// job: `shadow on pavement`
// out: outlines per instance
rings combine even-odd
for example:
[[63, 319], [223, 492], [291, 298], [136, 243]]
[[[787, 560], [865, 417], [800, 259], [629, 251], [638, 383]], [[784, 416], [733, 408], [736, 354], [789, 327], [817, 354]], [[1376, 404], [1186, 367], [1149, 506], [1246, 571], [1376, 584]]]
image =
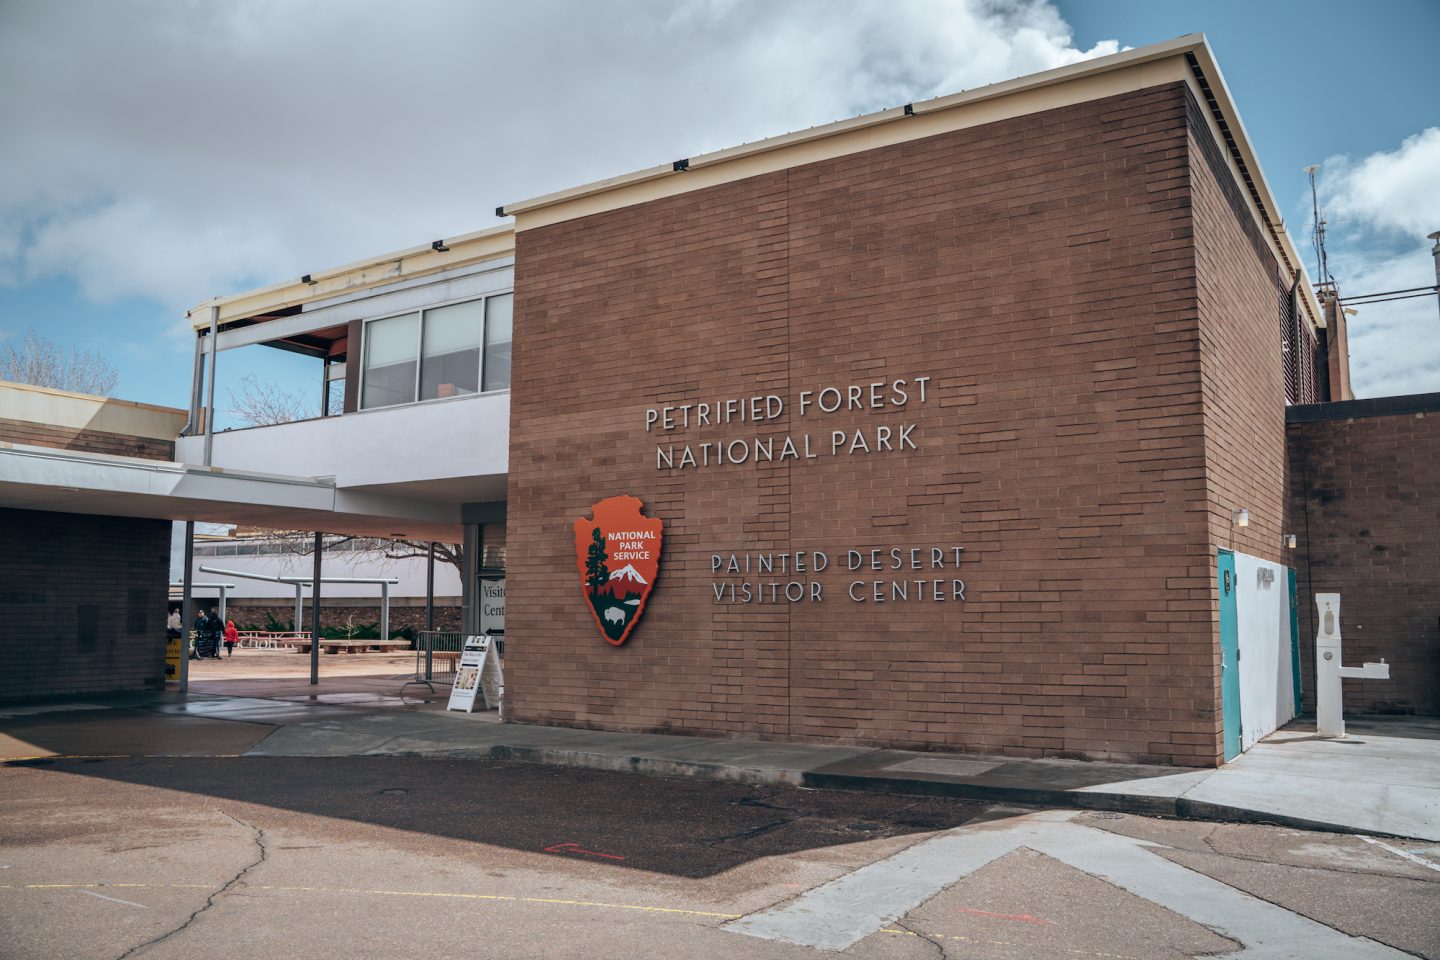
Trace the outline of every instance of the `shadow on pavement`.
[[[47, 758], [6, 762], [0, 780], [0, 801], [9, 805], [31, 792], [76, 797], [91, 792], [87, 786], [44, 782], [58, 774], [109, 783], [96, 802], [123, 804], [174, 803], [174, 797], [157, 797], [151, 790], [175, 791], [337, 820], [415, 832], [445, 841], [494, 845], [521, 851], [689, 878], [705, 878], [763, 857], [949, 828], [976, 818], [986, 805], [958, 800], [848, 794], [690, 780], [646, 778], [628, 774], [491, 761], [400, 757], [272, 758], [211, 757], [92, 759]], [[24, 843], [28, 834], [23, 823], [0, 826], [0, 843]]]

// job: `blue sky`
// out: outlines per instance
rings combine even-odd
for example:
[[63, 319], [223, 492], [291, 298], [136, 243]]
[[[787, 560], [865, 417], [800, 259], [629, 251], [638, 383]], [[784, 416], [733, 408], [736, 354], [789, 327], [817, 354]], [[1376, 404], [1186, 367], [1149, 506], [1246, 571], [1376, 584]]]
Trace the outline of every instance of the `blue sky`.
[[[0, 7], [0, 161], [0, 340], [33, 328], [54, 341], [107, 353], [120, 369], [117, 397], [178, 406], [187, 402], [192, 346], [181, 315], [202, 300], [390, 250], [493, 225], [498, 204], [663, 161], [1192, 32], [1208, 34], [1298, 246], [1309, 250], [1309, 186], [1300, 168], [1321, 161], [1332, 269], [1347, 295], [1434, 282], [1424, 233], [1440, 228], [1440, 128], [1433, 67], [1440, 42], [1440, 4], [1429, 0], [1180, 3], [1107, 0], [1001, 3], [714, 0], [488, 5], [433, 0], [398, 6], [374, 0], [239, 0], [224, 4], [11, 0]], [[1440, 390], [1440, 315], [1432, 298], [1364, 308], [1352, 324], [1352, 361], [1361, 395]], [[313, 395], [315, 371], [306, 360], [263, 348], [223, 357], [218, 401], [246, 373]]]

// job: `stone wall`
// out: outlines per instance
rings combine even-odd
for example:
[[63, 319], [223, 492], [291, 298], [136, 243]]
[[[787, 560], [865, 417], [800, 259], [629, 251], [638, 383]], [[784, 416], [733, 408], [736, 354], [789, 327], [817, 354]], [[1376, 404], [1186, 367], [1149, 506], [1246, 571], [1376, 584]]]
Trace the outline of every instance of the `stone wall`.
[[[273, 604], [248, 600], [232, 600], [227, 605], [228, 617], [239, 626], [253, 626], [258, 629], [265, 629], [267, 614], [285, 625], [294, 619], [294, 604]], [[321, 615], [322, 628], [379, 623], [381, 611], [378, 605], [351, 605], [343, 600], [327, 601], [322, 596]], [[392, 631], [407, 627], [417, 630], [424, 629], [426, 616], [423, 604], [419, 606], [392, 603], [390, 611], [390, 626]], [[437, 605], [434, 612], [436, 630], [460, 630], [460, 606], [456, 604]], [[311, 624], [311, 612], [307, 598], [301, 629], [308, 632]], [[211, 600], [201, 599], [200, 603], [207, 607], [213, 604]]]

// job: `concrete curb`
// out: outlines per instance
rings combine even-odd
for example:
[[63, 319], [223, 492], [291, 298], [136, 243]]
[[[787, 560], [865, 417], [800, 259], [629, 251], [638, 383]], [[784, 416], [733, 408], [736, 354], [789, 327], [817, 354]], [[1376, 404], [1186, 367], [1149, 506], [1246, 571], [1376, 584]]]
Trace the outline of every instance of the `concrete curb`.
[[1284, 814], [1184, 798], [1095, 791], [1079, 791], [992, 785], [918, 778], [869, 776], [790, 769], [753, 767], [566, 749], [495, 744], [485, 748], [417, 753], [413, 756], [500, 760], [670, 778], [692, 778], [753, 785], [934, 797], [1127, 814], [1185, 820], [1272, 825], [1309, 831], [1403, 839], [1417, 838]]

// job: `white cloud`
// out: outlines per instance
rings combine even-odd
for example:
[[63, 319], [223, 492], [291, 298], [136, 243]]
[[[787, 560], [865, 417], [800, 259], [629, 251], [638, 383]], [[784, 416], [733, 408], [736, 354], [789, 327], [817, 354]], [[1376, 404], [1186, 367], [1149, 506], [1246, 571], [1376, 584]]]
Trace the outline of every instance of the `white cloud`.
[[[1440, 128], [1431, 128], [1407, 138], [1393, 151], [1380, 151], [1357, 160], [1344, 156], [1330, 157], [1322, 166], [1320, 189], [1323, 213], [1328, 225], [1327, 247], [1330, 268], [1343, 298], [1434, 285], [1434, 264], [1425, 234], [1440, 229]], [[1362, 305], [1348, 324], [1353, 389], [1357, 396], [1368, 397], [1440, 391], [1440, 311], [1433, 296]], [[1304, 235], [1308, 236], [1310, 217], [1306, 210]]]
[[1361, 225], [1383, 230], [1401, 231], [1412, 236], [1423, 236], [1440, 228], [1440, 127], [1433, 127], [1406, 139], [1398, 149], [1390, 152], [1377, 152], [1352, 165], [1344, 158], [1334, 161], [1326, 179], [1327, 210], [1331, 216], [1342, 219], [1351, 218]]
[[680, 2], [482, 4], [442, 0], [397, 6], [384, 0], [144, 4], [29, 1], [4, 6], [0, 53], [0, 282], [11, 284], [68, 275], [97, 303], [135, 295], [156, 298], [177, 313], [207, 297], [293, 276], [383, 251], [493, 225], [496, 205], [582, 182], [871, 110], [1041, 70], [1119, 49], [1113, 40], [1080, 51], [1059, 13], [1045, 0], [905, 0], [883, 4], [827, 0], [692, 0]]

